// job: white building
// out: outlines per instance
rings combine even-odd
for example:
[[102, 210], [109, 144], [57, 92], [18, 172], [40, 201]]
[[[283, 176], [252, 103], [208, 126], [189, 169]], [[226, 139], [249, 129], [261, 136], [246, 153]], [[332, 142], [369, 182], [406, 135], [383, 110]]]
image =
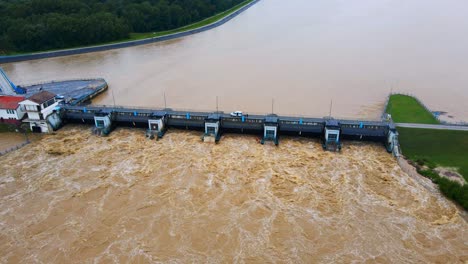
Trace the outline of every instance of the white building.
[[18, 96], [0, 96], [0, 123], [4, 123], [17, 124], [21, 123], [21, 119], [24, 117], [25, 113], [22, 109], [21, 105], [19, 103], [24, 100], [24, 97]]
[[24, 121], [30, 123], [30, 127], [33, 132], [41, 132], [46, 133], [52, 130], [50, 126], [47, 121], [47, 116], [53, 113], [53, 111], [59, 102], [56, 98], [56, 95], [50, 92], [46, 91], [42, 91], [34, 95], [19, 103], [26, 112], [28, 116]]

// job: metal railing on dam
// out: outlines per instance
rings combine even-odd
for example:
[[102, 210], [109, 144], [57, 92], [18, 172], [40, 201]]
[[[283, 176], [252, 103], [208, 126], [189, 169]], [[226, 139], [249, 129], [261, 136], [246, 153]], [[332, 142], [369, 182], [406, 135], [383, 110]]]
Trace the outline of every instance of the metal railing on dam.
[[222, 133], [244, 133], [262, 135], [262, 142], [270, 140], [278, 144], [280, 135], [315, 137], [321, 138], [325, 149], [339, 150], [341, 146], [341, 139], [364, 140], [376, 141], [385, 143], [388, 151], [392, 152], [398, 144], [397, 132], [393, 122], [384, 120], [380, 121], [350, 120], [334, 119], [330, 117], [320, 118], [305, 117], [283, 116], [273, 114], [261, 115], [250, 115], [244, 114], [236, 115], [216, 112], [181, 111], [169, 109], [156, 109], [116, 106], [75, 106], [64, 104], [56, 109], [53, 120], [61, 120], [52, 128], [57, 129], [64, 123], [83, 123], [94, 124], [94, 130], [99, 134], [108, 135], [116, 126], [139, 127], [144, 127], [151, 136], [157, 134], [159, 139], [169, 127], [204, 131], [203, 137], [214, 137], [216, 142], [221, 138]]
[[0, 63], [7, 63], [23, 61], [56, 57], [80, 54], [94, 52], [116, 49], [135, 46], [170, 40], [187, 36], [202, 32], [221, 26], [260, 1], [261, 0], [254, 0], [254, 1], [246, 5], [218, 21], [202, 27], [177, 33], [156, 37], [139, 40], [123, 42], [121, 43], [109, 44], [87, 47], [53, 51], [19, 55], [0, 56]]

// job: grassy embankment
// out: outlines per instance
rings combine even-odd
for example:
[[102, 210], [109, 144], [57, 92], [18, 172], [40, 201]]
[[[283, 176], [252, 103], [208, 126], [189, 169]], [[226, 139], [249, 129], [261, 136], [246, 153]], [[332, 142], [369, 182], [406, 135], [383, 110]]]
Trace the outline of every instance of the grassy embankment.
[[[130, 33], [129, 38], [121, 40], [103, 43], [97, 45], [93, 45], [79, 46], [71, 47], [70, 49], [78, 48], [91, 47], [95, 46], [113, 44], [126, 42], [164, 36], [172, 34], [200, 28], [218, 21], [231, 14], [254, 1], [255, 0], [247, 0], [225, 11], [195, 23], [186, 26], [171, 30], [165, 31], [156, 32], [138, 33]], [[31, 53], [12, 52], [5, 55], [22, 55], [29, 54]], [[39, 52], [48, 52], [57, 51], [63, 49], [54, 49], [50, 50], [44, 50]]]
[[23, 123], [19, 125], [3, 123], [0, 123], [0, 133], [11, 132], [17, 132], [22, 133], [26, 132], [27, 133], [31, 133], [29, 123]]
[[7, 132], [15, 132], [15, 131], [17, 128], [17, 126], [3, 123], [1, 123], [0, 126], [0, 133]]
[[427, 111], [415, 98], [410, 96], [396, 94], [391, 96], [387, 108], [387, 113], [390, 113], [394, 122], [399, 123], [410, 123], [433, 124], [439, 124], [439, 121], [435, 118], [433, 114]]
[[[416, 164], [419, 173], [431, 179], [434, 183], [438, 184], [439, 188], [444, 195], [458, 203], [468, 211], [468, 184], [461, 185], [460, 183], [452, 181], [444, 177], [439, 176], [434, 169], [438, 167], [446, 167], [457, 168], [458, 172], [468, 181], [468, 132], [464, 131], [433, 130], [428, 129], [398, 128], [400, 143], [404, 155]], [[430, 113], [413, 98], [409, 96], [399, 95], [391, 95], [387, 111], [397, 123], [414, 123], [437, 124], [438, 122]]]

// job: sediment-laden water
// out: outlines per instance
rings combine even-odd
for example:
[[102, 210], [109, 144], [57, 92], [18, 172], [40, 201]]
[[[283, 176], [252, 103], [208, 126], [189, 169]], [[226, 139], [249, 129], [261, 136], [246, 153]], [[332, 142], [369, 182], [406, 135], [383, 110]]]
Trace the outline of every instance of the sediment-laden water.
[[93, 101], [98, 104], [113, 104], [135, 106], [164, 107], [163, 93], [167, 98], [167, 106], [176, 109], [215, 110], [217, 95], [219, 100], [219, 109], [227, 111], [242, 110], [246, 112], [270, 112], [273, 98], [275, 113], [322, 117], [329, 114], [330, 103], [333, 99], [333, 115], [339, 117], [364, 118], [379, 118], [387, 95], [392, 91], [416, 94], [431, 110], [449, 112], [442, 118], [452, 121], [468, 120], [468, 87], [468, 0], [380, 0], [313, 0], [263, 0], [219, 28], [176, 40], [116, 50], [65, 57], [6, 64], [1, 65], [15, 82], [26, 83], [50, 80], [96, 76], [106, 78], [111, 90]]
[[12, 148], [26, 141], [26, 139], [24, 135], [19, 133], [7, 132], [5, 133], [0, 133], [0, 152], [11, 149]]
[[166, 262], [181, 263], [191, 262], [206, 263], [264, 263], [275, 262], [298, 263], [343, 263], [356, 262], [401, 263], [466, 263], [468, 256], [467, 246], [468, 226], [454, 205], [429, 187], [426, 178], [415, 179], [402, 172], [396, 161], [381, 145], [346, 142], [341, 153], [324, 152], [317, 140], [283, 138], [279, 147], [259, 144], [255, 136], [225, 135], [218, 145], [201, 142], [199, 133], [172, 130], [160, 141], [147, 141], [142, 130], [118, 129], [108, 137], [91, 136], [90, 128], [69, 126], [56, 133], [0, 158], [0, 262], [5, 263], [126, 263]]

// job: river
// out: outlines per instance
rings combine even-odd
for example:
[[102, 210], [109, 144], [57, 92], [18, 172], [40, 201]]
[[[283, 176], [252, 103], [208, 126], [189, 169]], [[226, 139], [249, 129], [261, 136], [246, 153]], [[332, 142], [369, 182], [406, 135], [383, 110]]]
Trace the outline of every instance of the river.
[[225, 135], [219, 144], [202, 143], [198, 132], [170, 130], [161, 141], [149, 141], [140, 129], [117, 129], [108, 137], [91, 136], [90, 127], [70, 125], [0, 159], [0, 262], [5, 263], [306, 263], [464, 263], [468, 260], [467, 247], [468, 225], [457, 208], [439, 193], [430, 180], [420, 177], [414, 178], [403, 172], [389, 153], [379, 144], [346, 142], [341, 153], [324, 152], [317, 140], [283, 137], [279, 148], [271, 144], [261, 145], [255, 136]]
[[[442, 196], [429, 179], [404, 173], [396, 161], [381, 144], [345, 142], [341, 153], [324, 152], [317, 139], [283, 137], [279, 146], [260, 145], [258, 137], [242, 135], [224, 135], [219, 144], [202, 143], [198, 132], [170, 130], [161, 141], [148, 141], [141, 129], [118, 129], [106, 137], [93, 136], [89, 127], [68, 125], [60, 130], [0, 158], [0, 262], [5, 263], [234, 263], [464, 263], [468, 262], [466, 213]], [[166, 93], [168, 108], [215, 109], [218, 95], [220, 109], [270, 113], [273, 99], [275, 113], [327, 116], [332, 99], [334, 116], [378, 118], [386, 96], [391, 90], [416, 94], [431, 108], [448, 112], [456, 120], [468, 120], [467, 98], [468, 38], [465, 14], [468, 9], [468, 3], [461, 1], [340, 0], [294, 1], [264, 0], [230, 22], [214, 30], [168, 42], [96, 53], [1, 65], [16, 83], [87, 77], [105, 77], [111, 88], [93, 103], [119, 105], [164, 106], [163, 94]]]
[[0, 152], [6, 151], [15, 147], [25, 142], [26, 140], [25, 136], [23, 134], [10, 132], [4, 132], [0, 133]]
[[241, 110], [248, 112], [268, 113], [273, 109], [274, 113], [303, 115], [320, 117], [328, 114], [333, 100], [332, 115], [342, 117], [379, 118], [385, 98], [391, 91], [415, 94], [433, 110], [448, 112], [443, 118], [449, 121], [468, 121], [468, 109], [465, 103], [468, 99], [468, 27], [467, 18], [468, 2], [463, 0], [438, 1], [434, 0], [360, 0], [352, 1], [338, 0], [296, 1], [263, 0], [225, 25], [210, 31], [172, 41], [103, 52], [1, 65], [16, 83], [29, 83], [58, 79], [89, 77], [103, 77], [110, 83], [110, 91], [94, 100], [98, 104], [111, 104], [115, 103], [121, 105], [164, 107], [163, 96], [165, 92], [168, 107], [185, 109], [210, 110], [216, 109], [216, 95], [219, 99], [219, 108], [226, 111]]

